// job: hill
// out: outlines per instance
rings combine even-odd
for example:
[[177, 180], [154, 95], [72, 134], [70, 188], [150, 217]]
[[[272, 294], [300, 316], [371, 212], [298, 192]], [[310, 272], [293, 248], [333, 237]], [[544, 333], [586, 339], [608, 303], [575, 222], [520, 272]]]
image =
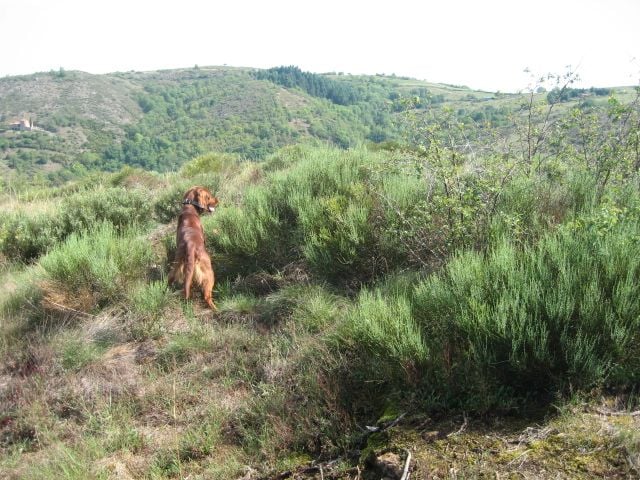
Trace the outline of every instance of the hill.
[[[95, 170], [115, 171], [127, 164], [161, 172], [176, 169], [187, 160], [210, 151], [233, 153], [245, 159], [262, 159], [283, 146], [306, 142], [325, 142], [345, 148], [363, 144], [402, 140], [396, 116], [408, 107], [407, 99], [417, 99], [409, 108], [450, 109], [459, 121], [480, 126], [509, 127], [511, 117], [520, 107], [522, 96], [476, 91], [465, 87], [435, 84], [407, 78], [331, 74], [319, 75], [301, 71], [295, 67], [281, 67], [265, 70], [224, 67], [196, 67], [187, 69], [150, 72], [130, 72], [96, 75], [73, 71], [61, 71], [0, 79], [0, 169], [5, 180], [34, 179], [55, 184]], [[611, 89], [573, 90], [574, 95], [556, 100], [573, 104], [610, 93]], [[34, 122], [36, 130], [14, 132], [8, 126], [21, 118]], [[616, 93], [625, 97], [632, 89], [619, 88]]]
[[[151, 72], [132, 72], [96, 75], [72, 71], [61, 71], [0, 79], [0, 129], [0, 167], [8, 177], [17, 173], [42, 177], [58, 183], [89, 170], [116, 170], [126, 164], [161, 171], [173, 170], [190, 158], [211, 151], [234, 153], [249, 159], [261, 159], [285, 145], [309, 141], [327, 142], [346, 148], [364, 143], [399, 139], [399, 131], [393, 119], [401, 108], [400, 99], [419, 95], [423, 104], [451, 104], [457, 111], [464, 108], [488, 110], [475, 104], [495, 99], [495, 95], [452, 86], [430, 84], [416, 80], [377, 76], [372, 77], [306, 74], [292, 67], [285, 67], [283, 71], [297, 73], [290, 78], [267, 71], [223, 67], [197, 67], [192, 69]], [[43, 130], [29, 132], [11, 132], [7, 128], [11, 122], [23, 118], [30, 119]]]
[[[195, 67], [186, 69], [151, 72], [127, 72], [99, 75], [64, 70], [0, 79], [0, 168], [6, 181], [19, 179], [57, 184], [95, 170], [115, 171], [127, 164], [161, 172], [173, 170], [192, 157], [211, 151], [232, 153], [247, 159], [262, 159], [282, 146], [306, 142], [326, 142], [345, 148], [363, 144], [402, 140], [397, 115], [407, 109], [452, 111], [458, 121], [471, 125], [510, 128], [525, 96], [476, 91], [465, 87], [430, 83], [413, 79], [381, 76], [319, 75], [301, 71], [295, 67], [280, 67], [267, 70], [224, 67]], [[581, 90], [569, 89], [555, 100], [566, 105], [603, 100], [612, 92], [625, 99], [633, 93], [630, 88]], [[37, 128], [33, 131], [12, 131], [9, 124], [20, 119], [32, 120]]]

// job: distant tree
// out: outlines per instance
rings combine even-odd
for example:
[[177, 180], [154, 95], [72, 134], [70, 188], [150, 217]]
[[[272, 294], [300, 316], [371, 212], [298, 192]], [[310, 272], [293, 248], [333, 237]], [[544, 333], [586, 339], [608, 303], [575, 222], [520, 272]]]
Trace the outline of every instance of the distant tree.
[[267, 80], [287, 88], [299, 88], [311, 95], [317, 97], [326, 98], [337, 104], [344, 105], [354, 104], [361, 99], [358, 91], [348, 83], [334, 80], [327, 77], [309, 72], [304, 72], [296, 66], [282, 66], [265, 70], [254, 72], [254, 76], [260, 80]]

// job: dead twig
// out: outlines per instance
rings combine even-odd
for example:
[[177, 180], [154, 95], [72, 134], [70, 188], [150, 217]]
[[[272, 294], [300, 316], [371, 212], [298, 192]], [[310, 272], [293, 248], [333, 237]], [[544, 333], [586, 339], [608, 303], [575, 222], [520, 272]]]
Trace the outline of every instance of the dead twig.
[[623, 411], [611, 411], [599, 409], [596, 409], [596, 412], [601, 415], [608, 416], [629, 416], [633, 417], [640, 416], [640, 410], [635, 411], [631, 412]]
[[453, 436], [457, 436], [465, 431], [468, 425], [468, 418], [465, 411], [464, 413], [463, 411], [463, 419], [464, 419], [463, 423], [459, 429], [458, 431], [450, 433], [447, 436], [448, 438]]
[[86, 312], [80, 311], [64, 305], [59, 304], [47, 298], [45, 298], [44, 303], [52, 305], [64, 311], [71, 312], [75, 313], [79, 315], [91, 318], [97, 318], [97, 316]]
[[406, 416], [406, 412], [401, 414], [393, 420], [385, 423], [379, 426], [365, 426], [365, 431], [367, 434], [386, 430], [391, 428], [395, 426]]

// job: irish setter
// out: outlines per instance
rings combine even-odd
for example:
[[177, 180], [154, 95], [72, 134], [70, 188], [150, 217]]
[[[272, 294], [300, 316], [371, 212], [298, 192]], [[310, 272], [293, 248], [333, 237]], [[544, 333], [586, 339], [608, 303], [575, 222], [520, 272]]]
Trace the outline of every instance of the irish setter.
[[200, 219], [200, 214], [207, 212], [213, 212], [218, 204], [218, 199], [203, 187], [195, 186], [188, 190], [184, 196], [182, 210], [178, 220], [176, 243], [177, 247], [176, 254], [168, 280], [170, 285], [179, 282], [183, 283], [183, 291], [185, 299], [189, 299], [193, 280], [201, 287], [205, 301], [210, 308], [216, 309], [212, 296], [215, 278], [210, 258], [205, 248], [205, 241], [203, 228]]

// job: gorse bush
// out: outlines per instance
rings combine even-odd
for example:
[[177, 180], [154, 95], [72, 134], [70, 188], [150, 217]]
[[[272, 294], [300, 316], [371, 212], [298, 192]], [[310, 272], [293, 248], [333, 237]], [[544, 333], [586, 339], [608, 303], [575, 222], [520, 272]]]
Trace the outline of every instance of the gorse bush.
[[350, 359], [343, 384], [346, 397], [362, 404], [403, 391], [421, 392], [423, 407], [431, 408], [442, 404], [475, 410], [510, 406], [514, 400], [545, 397], [553, 392], [569, 389], [587, 389], [595, 386], [634, 387], [640, 379], [640, 300], [636, 294], [640, 268], [640, 224], [636, 213], [603, 230], [598, 219], [569, 225], [541, 239], [537, 245], [519, 247], [507, 239], [498, 242], [486, 253], [464, 251], [452, 258], [441, 272], [415, 283], [412, 288], [382, 287], [373, 291], [363, 291], [343, 321], [334, 340], [339, 351]]
[[366, 283], [399, 268], [433, 268], [443, 264], [452, 253], [465, 248], [485, 249], [496, 238], [506, 233], [528, 243], [539, 238], [544, 232], [588, 207], [592, 198], [583, 195], [584, 179], [578, 175], [561, 182], [514, 173], [502, 174], [495, 157], [480, 165], [440, 149], [437, 153], [417, 151], [371, 152], [364, 150], [343, 151], [326, 148], [301, 148], [298, 161], [291, 161], [288, 149], [282, 152], [283, 160], [276, 154], [268, 160], [265, 175], [259, 184], [247, 187], [239, 205], [226, 207], [204, 223], [211, 247], [225, 257], [224, 263], [231, 274], [256, 269], [274, 270], [292, 262], [304, 260], [318, 277], [333, 283]]
[[429, 348], [421, 330], [413, 317], [410, 300], [403, 296], [383, 296], [379, 291], [375, 292], [365, 290], [360, 293], [354, 306], [347, 316], [338, 335], [354, 343], [349, 347], [362, 349], [362, 358], [369, 362], [373, 359], [374, 369], [385, 366], [384, 370], [379, 370], [376, 374], [386, 378], [393, 378], [393, 370], [402, 370], [410, 376], [418, 366], [424, 366], [429, 358]]
[[44, 280], [51, 283], [53, 289], [75, 297], [85, 292], [92, 297], [95, 305], [100, 306], [124, 299], [129, 289], [135, 282], [144, 277], [152, 259], [152, 252], [148, 243], [139, 241], [135, 231], [126, 230], [120, 233], [109, 223], [103, 223], [94, 230], [78, 234], [74, 233], [63, 243], [53, 249], [39, 261], [44, 271]]
[[182, 165], [180, 169], [180, 174], [185, 177], [194, 177], [201, 174], [221, 174], [226, 172], [239, 163], [237, 157], [231, 154], [211, 152], [207, 154], [199, 156], [192, 160]]
[[[287, 258], [294, 258], [295, 253], [291, 251], [292, 245], [284, 235], [280, 214], [270, 202], [269, 191], [265, 188], [258, 187], [247, 192], [245, 200], [250, 207], [242, 208], [232, 206], [218, 211], [214, 217], [204, 223], [205, 227], [211, 234], [207, 234], [207, 241], [219, 246], [222, 251], [237, 258], [239, 263], [246, 264], [246, 268], [265, 267], [276, 264], [283, 264]], [[215, 229], [217, 235], [213, 234]]]
[[[402, 244], [383, 242], [390, 237], [384, 234], [387, 228], [386, 214], [371, 186], [373, 174], [388, 159], [385, 153], [373, 154], [364, 150], [344, 151], [316, 148], [307, 150], [298, 163], [282, 162], [284, 169], [269, 172], [263, 184], [247, 188], [241, 206], [225, 208], [208, 222], [206, 228], [215, 235], [208, 236], [213, 248], [232, 257], [230, 261], [252, 269], [277, 269], [291, 262], [304, 259], [316, 273], [331, 281], [356, 281], [370, 279], [385, 271], [389, 263], [400, 258], [406, 261], [407, 253]], [[415, 201], [406, 200], [405, 205], [414, 205]], [[394, 186], [404, 188], [399, 180]], [[418, 188], [410, 191], [417, 196]]]
[[149, 192], [137, 189], [128, 189], [121, 187], [99, 187], [90, 191], [88, 187], [63, 198], [59, 207], [55, 212], [39, 213], [34, 214], [22, 211], [7, 214], [0, 219], [0, 252], [9, 258], [29, 261], [37, 258], [72, 234], [95, 228], [104, 222], [111, 224], [116, 230], [121, 231], [133, 226], [144, 228], [149, 225], [155, 203], [149, 197]]
[[628, 357], [637, 344], [640, 303], [633, 293], [635, 280], [640, 272], [638, 230], [638, 221], [629, 221], [603, 236], [588, 230], [565, 229], [542, 239], [538, 245], [519, 250], [508, 241], [503, 241], [485, 255], [466, 251], [447, 265], [443, 275], [430, 278], [419, 286], [416, 293], [416, 314], [421, 325], [433, 330], [435, 325], [441, 325], [427, 337], [438, 338], [442, 356], [459, 348], [465, 362], [483, 368], [486, 382], [505, 385], [521, 391], [564, 386], [587, 387], [609, 381], [619, 384], [634, 382], [639, 373], [637, 364]]
[[60, 236], [60, 228], [55, 217], [47, 213], [33, 214], [20, 211], [3, 215], [0, 219], [0, 252], [8, 258], [30, 261], [40, 256], [55, 244]]
[[138, 190], [132, 190], [119, 187], [112, 188], [100, 188], [94, 191], [86, 191], [70, 196], [63, 201], [59, 217], [62, 232], [65, 236], [69, 234], [91, 228], [103, 222], [107, 222], [114, 226], [116, 230], [123, 230], [132, 225], [144, 226], [149, 222], [152, 205], [148, 195]]

